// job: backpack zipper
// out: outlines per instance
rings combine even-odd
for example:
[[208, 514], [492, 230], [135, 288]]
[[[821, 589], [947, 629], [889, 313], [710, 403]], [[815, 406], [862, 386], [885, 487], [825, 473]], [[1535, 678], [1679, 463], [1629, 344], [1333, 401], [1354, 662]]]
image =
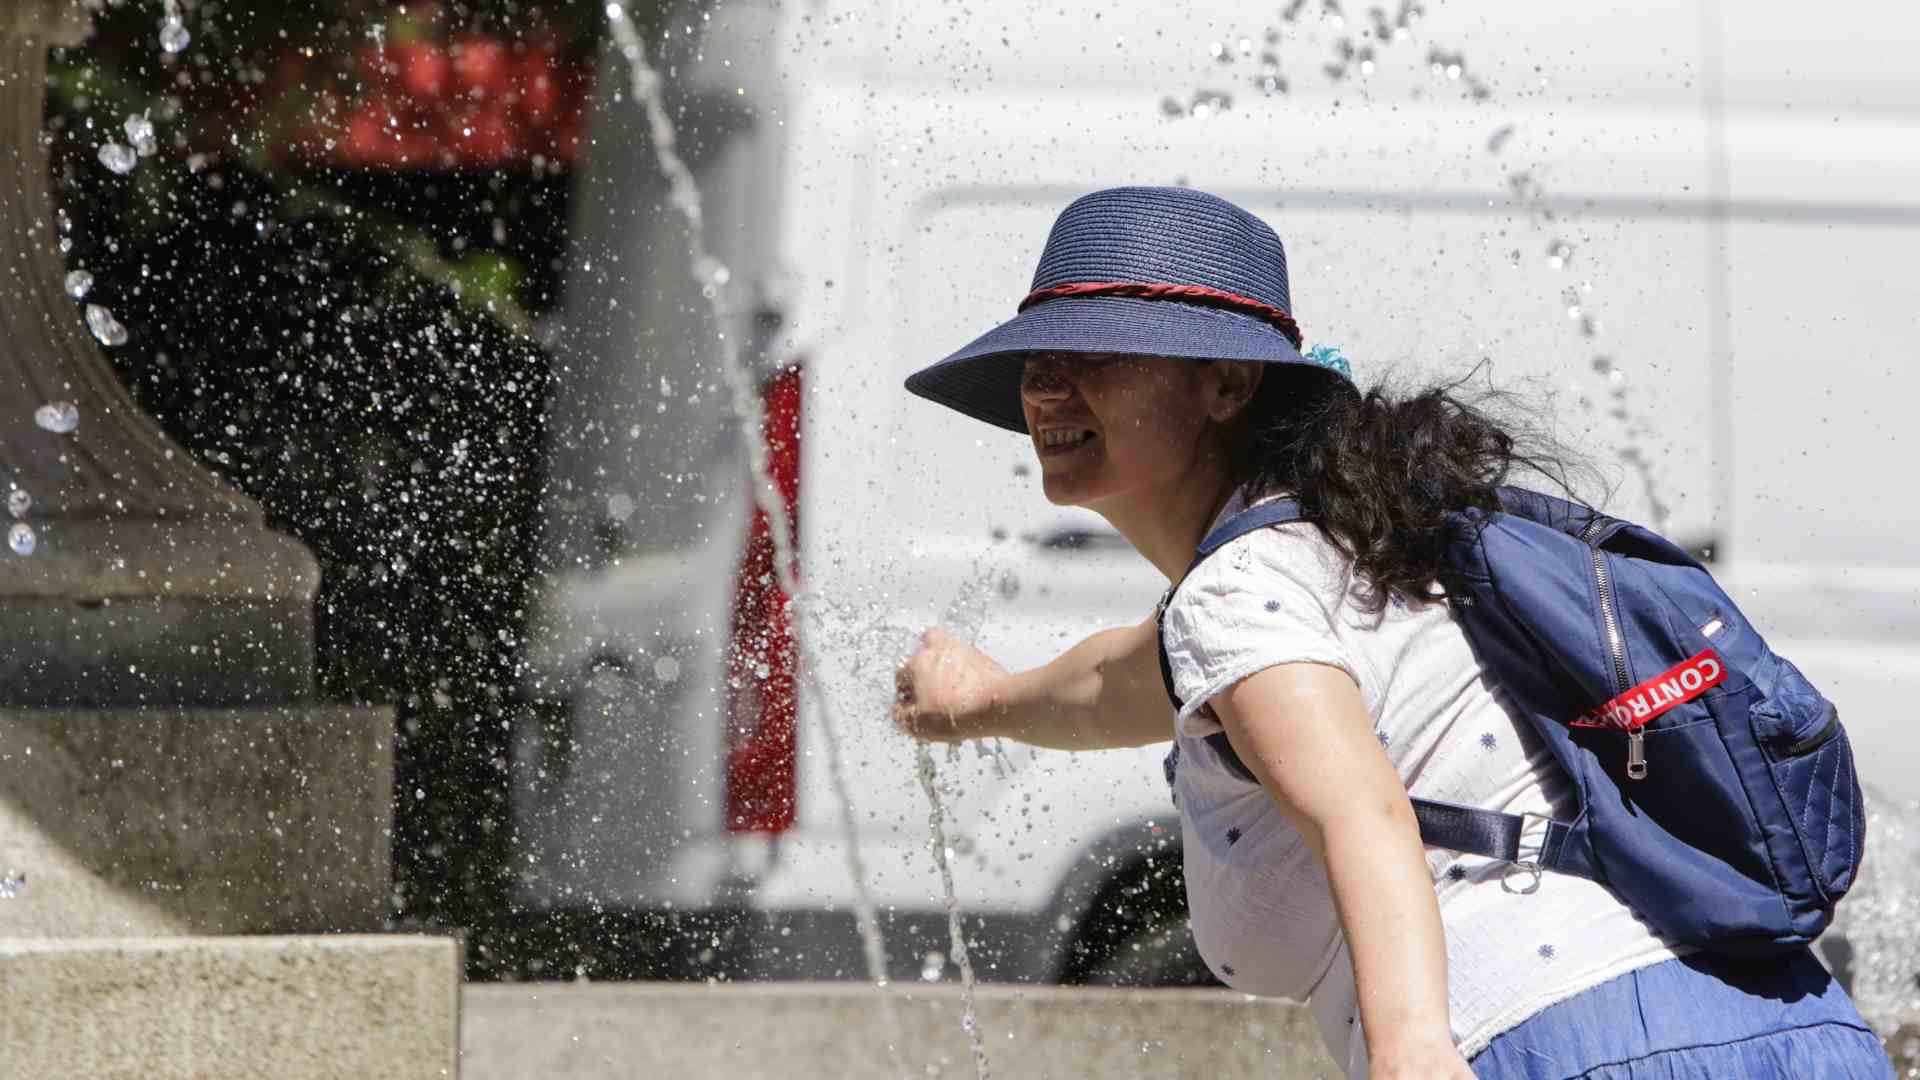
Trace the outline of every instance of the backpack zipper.
[[1829, 711], [1827, 721], [1818, 732], [1794, 743], [1781, 752], [1784, 757], [1795, 757], [1817, 748], [1829, 741], [1838, 734], [1839, 726], [1837, 708]]
[[[1616, 685], [1615, 694], [1623, 694], [1632, 686], [1625, 653], [1624, 637], [1618, 621], [1617, 608], [1610, 573], [1605, 562], [1604, 553], [1593, 541], [1604, 527], [1606, 520], [1596, 515], [1582, 532], [1581, 539], [1590, 545], [1593, 570], [1608, 649]], [[1627, 774], [1630, 779], [1644, 779], [1647, 774], [1643, 732], [1637, 727], [1628, 730]]]

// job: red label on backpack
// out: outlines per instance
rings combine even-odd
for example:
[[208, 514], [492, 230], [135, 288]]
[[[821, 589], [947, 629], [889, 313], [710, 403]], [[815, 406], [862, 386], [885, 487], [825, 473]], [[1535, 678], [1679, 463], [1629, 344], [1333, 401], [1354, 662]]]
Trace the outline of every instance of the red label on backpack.
[[1724, 681], [1726, 676], [1725, 664], [1713, 649], [1707, 649], [1667, 671], [1648, 680], [1571, 722], [1572, 727], [1613, 728], [1628, 731], [1638, 729], [1676, 706], [1693, 700]]

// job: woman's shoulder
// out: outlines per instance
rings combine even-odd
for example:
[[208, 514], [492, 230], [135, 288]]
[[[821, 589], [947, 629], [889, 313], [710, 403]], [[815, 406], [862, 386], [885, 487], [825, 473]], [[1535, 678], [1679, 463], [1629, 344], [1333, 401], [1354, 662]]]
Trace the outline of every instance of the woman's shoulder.
[[1200, 596], [1256, 589], [1265, 584], [1289, 585], [1304, 590], [1322, 600], [1329, 609], [1339, 604], [1352, 585], [1352, 561], [1314, 525], [1304, 521], [1258, 529], [1229, 541], [1190, 571], [1176, 595]]

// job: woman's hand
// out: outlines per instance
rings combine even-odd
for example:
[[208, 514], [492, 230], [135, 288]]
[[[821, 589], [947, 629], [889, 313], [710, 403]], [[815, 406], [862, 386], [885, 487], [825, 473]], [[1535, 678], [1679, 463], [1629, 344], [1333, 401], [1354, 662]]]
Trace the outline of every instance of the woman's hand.
[[1008, 678], [1008, 672], [984, 653], [937, 626], [922, 633], [922, 646], [896, 670], [896, 699], [893, 712], [894, 724], [903, 732], [933, 741], [950, 742], [1002, 734], [992, 729], [994, 688]]

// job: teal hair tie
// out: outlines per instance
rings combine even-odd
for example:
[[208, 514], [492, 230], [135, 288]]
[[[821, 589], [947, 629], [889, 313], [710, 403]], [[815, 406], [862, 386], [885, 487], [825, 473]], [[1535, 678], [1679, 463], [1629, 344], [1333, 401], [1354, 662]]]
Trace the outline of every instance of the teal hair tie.
[[1318, 345], [1304, 353], [1304, 358], [1314, 364], [1338, 373], [1351, 381], [1353, 377], [1350, 362], [1336, 347], [1325, 345]]

